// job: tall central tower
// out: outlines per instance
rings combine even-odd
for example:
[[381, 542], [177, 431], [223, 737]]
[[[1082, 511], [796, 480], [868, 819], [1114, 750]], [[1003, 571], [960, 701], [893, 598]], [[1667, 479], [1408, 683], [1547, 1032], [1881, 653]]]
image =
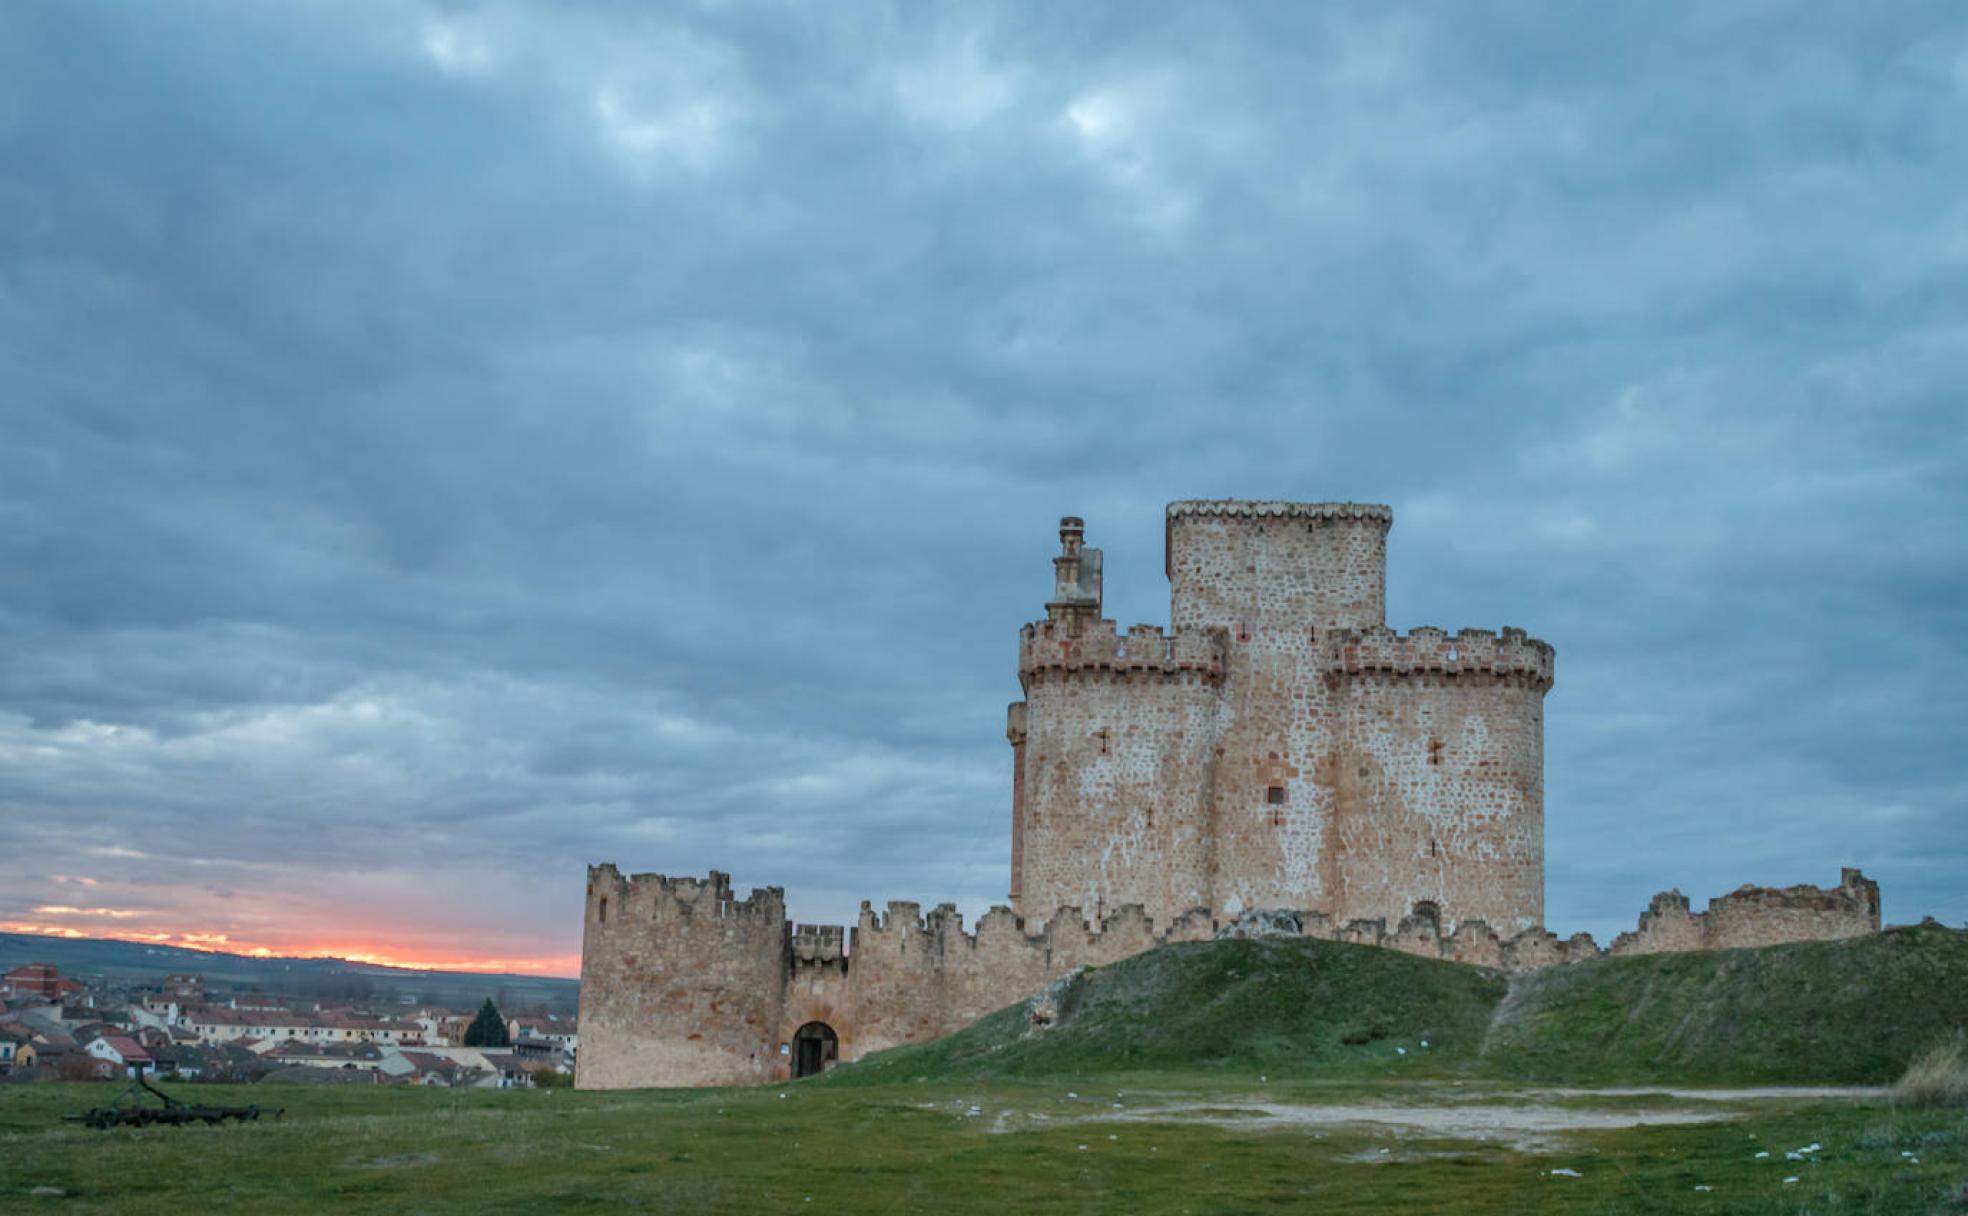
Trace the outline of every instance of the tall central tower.
[[1293, 908], [1349, 918], [1434, 915], [1445, 927], [1478, 918], [1507, 933], [1542, 922], [1542, 698], [1552, 681], [1552, 649], [1517, 630], [1395, 633], [1385, 627], [1386, 545], [1393, 512], [1376, 504], [1187, 500], [1167, 507], [1166, 571], [1171, 585], [1171, 630], [1138, 625], [1122, 634], [1101, 615], [1100, 551], [1085, 549], [1082, 521], [1064, 519], [1048, 618], [1021, 631], [1019, 671], [1027, 699], [1012, 706], [1007, 729], [1014, 751], [1012, 903], [1030, 921], [1046, 921], [1064, 906], [1091, 912], [1139, 902], [1160, 925], [1195, 907], [1226, 917], [1251, 908]]

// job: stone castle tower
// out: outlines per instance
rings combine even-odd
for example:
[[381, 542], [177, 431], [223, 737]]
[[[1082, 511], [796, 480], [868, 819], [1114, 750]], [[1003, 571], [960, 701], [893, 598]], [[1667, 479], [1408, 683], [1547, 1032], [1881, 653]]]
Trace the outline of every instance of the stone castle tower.
[[1256, 907], [1317, 910], [1337, 919], [1433, 916], [1445, 932], [1467, 919], [1510, 933], [1543, 923], [1542, 699], [1553, 682], [1553, 648], [1517, 630], [1395, 633], [1385, 626], [1386, 542], [1393, 515], [1386, 505], [1184, 500], [1166, 508], [1166, 571], [1171, 587], [1170, 629], [1136, 626], [1124, 634], [1102, 616], [1102, 561], [1077, 518], [1062, 519], [1054, 592], [1045, 620], [1023, 627], [1018, 668], [1026, 699], [1010, 706], [1008, 734], [1014, 753], [1012, 908], [1031, 923], [1066, 905], [1092, 910], [1139, 903], [1158, 925], [1197, 907], [1228, 917]]
[[1604, 952], [1584, 933], [1563, 940], [1543, 927], [1542, 701], [1553, 680], [1553, 649], [1518, 630], [1396, 633], [1384, 625], [1387, 506], [1184, 500], [1166, 508], [1171, 627], [1119, 630], [1102, 615], [1102, 561], [1077, 518], [1064, 519], [1047, 617], [1021, 630], [1017, 671], [1026, 697], [1009, 708], [1013, 760], [1011, 900], [966, 929], [954, 905], [864, 902], [853, 926], [790, 924], [781, 887], [756, 888], [740, 900], [724, 872], [693, 878], [589, 866], [585, 899], [578, 1085], [587, 1088], [744, 1083], [804, 1076], [885, 1048], [948, 1034], [1082, 966], [1102, 966], [1159, 945], [1284, 926], [1295, 932], [1509, 971], [1616, 954], [1727, 948], [1860, 934], [1879, 928], [1878, 886], [1849, 868], [1836, 887], [1742, 888], [1694, 911], [1685, 895], [1666, 891]]

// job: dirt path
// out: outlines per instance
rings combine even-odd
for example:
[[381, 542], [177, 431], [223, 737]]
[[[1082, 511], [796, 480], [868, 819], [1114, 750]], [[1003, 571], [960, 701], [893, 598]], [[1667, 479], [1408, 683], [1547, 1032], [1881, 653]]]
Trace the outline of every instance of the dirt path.
[[1550, 1147], [1563, 1133], [1654, 1125], [1714, 1122], [1732, 1117], [1726, 1110], [1597, 1111], [1553, 1106], [1472, 1104], [1438, 1106], [1358, 1104], [1308, 1105], [1234, 1100], [1177, 1104], [1163, 1107], [1100, 1113], [1085, 1122], [1183, 1122], [1246, 1130], [1303, 1129], [1334, 1127], [1379, 1127], [1405, 1134], [1501, 1143], [1529, 1151]]
[[[1159, 1102], [1137, 1094], [1124, 1107], [1067, 1114], [1031, 1112], [1022, 1119], [1002, 1111], [992, 1130], [1036, 1123], [1189, 1123], [1244, 1130], [1345, 1128], [1388, 1131], [1395, 1135], [1488, 1142], [1530, 1152], [1548, 1151], [1560, 1145], [1568, 1133], [1662, 1125], [1681, 1125], [1726, 1121], [1744, 1113], [1727, 1105], [1766, 1100], [1868, 1099], [1886, 1092], [1878, 1089], [1819, 1087], [1781, 1087], [1710, 1089], [1624, 1087], [1603, 1089], [1553, 1088], [1517, 1091], [1544, 1102], [1510, 1103], [1495, 1101], [1290, 1103], [1249, 1096]], [[1700, 1104], [1682, 1109], [1593, 1109], [1587, 1106], [1553, 1104], [1549, 1100], [1656, 1095]]]
[[1891, 1092], [1887, 1087], [1777, 1086], [1725, 1088], [1687, 1088], [1654, 1086], [1648, 1087], [1575, 1088], [1546, 1088], [1523, 1091], [1542, 1097], [1644, 1096], [1657, 1095], [1690, 1100], [1733, 1102], [1764, 1100], [1870, 1100], [1883, 1098]]

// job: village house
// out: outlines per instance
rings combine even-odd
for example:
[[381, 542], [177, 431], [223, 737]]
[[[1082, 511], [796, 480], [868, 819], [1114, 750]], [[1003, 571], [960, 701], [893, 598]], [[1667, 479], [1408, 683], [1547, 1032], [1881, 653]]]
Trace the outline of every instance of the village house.
[[372, 1043], [305, 1043], [294, 1039], [274, 1046], [261, 1057], [277, 1066], [300, 1065], [305, 1067], [371, 1071], [378, 1068], [384, 1056], [384, 1049]]
[[124, 1076], [135, 1078], [141, 1073], [153, 1070], [154, 1060], [140, 1045], [126, 1035], [118, 1034], [105, 1034], [91, 1040], [86, 1047], [86, 1052], [90, 1057], [120, 1069]]
[[399, 1045], [423, 1043], [425, 1029], [418, 1023], [345, 1012], [303, 1014], [290, 1011], [259, 1011], [207, 1006], [183, 1011], [176, 1024], [191, 1031], [204, 1043], [238, 1042], [251, 1037], [319, 1043], [370, 1043]]
[[0, 1075], [10, 1075], [18, 1069], [27, 1069], [34, 1065], [37, 1053], [31, 1037], [24, 1032], [15, 1032], [0, 1026]]
[[490, 1071], [476, 1068], [436, 1052], [417, 1050], [402, 1050], [387, 1053], [378, 1068], [393, 1080], [428, 1087], [467, 1087], [494, 1075]]
[[54, 965], [45, 963], [29, 963], [12, 968], [0, 976], [0, 998], [12, 1000], [36, 1000], [58, 1003], [83, 993], [84, 987], [79, 981], [60, 977]]
[[[541, 1016], [520, 1016], [507, 1019], [510, 1041], [515, 1050], [524, 1050], [528, 1059], [554, 1059], [562, 1067], [573, 1069], [578, 1053], [578, 1025], [575, 1018], [551, 1015]], [[559, 1050], [549, 1056], [539, 1047], [541, 1043], [551, 1044]]]

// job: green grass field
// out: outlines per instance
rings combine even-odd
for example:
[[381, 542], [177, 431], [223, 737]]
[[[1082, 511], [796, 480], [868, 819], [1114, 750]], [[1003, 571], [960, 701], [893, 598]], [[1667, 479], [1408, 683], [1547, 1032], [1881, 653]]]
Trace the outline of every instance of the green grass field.
[[1166, 948], [1086, 974], [1066, 993], [1059, 1022], [1036, 1036], [1020, 1003], [945, 1039], [887, 1052], [813, 1080], [763, 1089], [617, 1092], [440, 1090], [323, 1086], [177, 1087], [186, 1100], [287, 1106], [280, 1123], [94, 1132], [59, 1120], [116, 1094], [116, 1085], [0, 1085], [0, 1212], [333, 1212], [1318, 1213], [1968, 1213], [1968, 1109], [1894, 1107], [1882, 1094], [1705, 1099], [1664, 1094], [1555, 1089], [1558, 1084], [1887, 1084], [1919, 1051], [1968, 1022], [1968, 933], [1925, 927], [1842, 943], [1580, 963], [1508, 984], [1482, 971], [1371, 948], [1305, 941], [1220, 942]]
[[[143, 1213], [189, 1211], [258, 1212], [1019, 1212], [1052, 1213], [1466, 1212], [1925, 1213], [1956, 1210], [1949, 1199], [1968, 1179], [1968, 1120], [1960, 1110], [1896, 1110], [1883, 1102], [1765, 1102], [1727, 1108], [1740, 1115], [1717, 1123], [1575, 1132], [1521, 1150], [1506, 1143], [1363, 1124], [1253, 1130], [1160, 1119], [1155, 1109], [1194, 1103], [1228, 1109], [1247, 1098], [1285, 1106], [1362, 1101], [1363, 1084], [1275, 1083], [1162, 1073], [1086, 1082], [789, 1086], [769, 1089], [610, 1093], [290, 1087], [198, 1088], [203, 1099], [287, 1103], [283, 1121], [256, 1125], [91, 1132], [56, 1120], [114, 1092], [101, 1084], [0, 1087], [0, 1210]], [[1577, 1111], [1692, 1107], [1664, 1098], [1549, 1097], [1516, 1086], [1486, 1091], [1390, 1079], [1369, 1087], [1371, 1099], [1453, 1110], [1472, 1101]], [[1823, 1147], [1797, 1163], [1782, 1154], [1815, 1142]], [[1114, 1122], [1115, 1101], [1140, 1121]]]

